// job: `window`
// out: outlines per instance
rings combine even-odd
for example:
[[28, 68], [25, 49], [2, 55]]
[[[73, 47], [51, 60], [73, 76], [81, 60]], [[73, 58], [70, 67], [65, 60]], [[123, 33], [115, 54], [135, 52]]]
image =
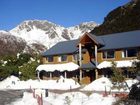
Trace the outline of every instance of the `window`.
[[67, 60], [67, 55], [62, 55], [58, 57], [58, 62], [65, 61]]
[[66, 61], [67, 59], [67, 55], [62, 55], [61, 57], [61, 61]]
[[123, 51], [122, 54], [122, 58], [131, 57], [136, 57], [137, 55], [137, 50], [135, 49], [127, 49]]
[[74, 54], [73, 56], [73, 60], [76, 61], [78, 61], [78, 54]]
[[103, 53], [103, 57], [104, 59], [113, 58], [115, 57], [115, 54], [113, 50], [109, 51], [104, 51]]
[[48, 58], [47, 56], [48, 62], [53, 62], [53, 56], [49, 56]]

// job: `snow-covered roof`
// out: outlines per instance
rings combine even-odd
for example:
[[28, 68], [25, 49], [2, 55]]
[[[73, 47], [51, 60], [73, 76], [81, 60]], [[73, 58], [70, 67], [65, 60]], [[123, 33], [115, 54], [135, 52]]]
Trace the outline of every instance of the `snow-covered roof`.
[[72, 62], [68, 62], [70, 63], [56, 64], [45, 64], [39, 65], [36, 69], [36, 70], [41, 71], [43, 70], [48, 72], [52, 72], [56, 70], [61, 71], [61, 72], [64, 71], [73, 71], [78, 69], [80, 67], [78, 65]]
[[[133, 62], [136, 60], [125, 60], [121, 61], [117, 61], [113, 62], [116, 63], [116, 67], [121, 67], [119, 68], [124, 67], [133, 67], [134, 66]], [[112, 62], [110, 61], [104, 61], [100, 63], [97, 67], [99, 69], [112, 67]]]

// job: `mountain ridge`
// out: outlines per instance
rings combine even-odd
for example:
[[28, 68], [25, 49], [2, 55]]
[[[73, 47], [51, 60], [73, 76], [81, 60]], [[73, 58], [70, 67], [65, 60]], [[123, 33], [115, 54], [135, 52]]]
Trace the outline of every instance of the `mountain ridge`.
[[91, 22], [83, 23], [79, 25], [77, 25], [73, 27], [66, 28], [62, 26], [55, 24], [51, 22], [39, 20], [29, 20], [25, 21], [20, 24], [16, 27], [14, 29], [10, 30], [10, 34], [11, 32], [13, 35], [21, 37], [27, 41], [27, 43], [30, 42], [34, 41], [37, 42], [41, 43], [47, 47], [49, 48], [55, 44], [61, 41], [76, 39], [78, 38], [85, 32], [93, 30], [95, 26], [97, 26], [98, 25], [94, 22]]
[[[24, 43], [25, 42], [24, 46], [24, 50], [23, 48], [22, 51], [15, 52], [17, 53], [24, 52], [33, 54], [36, 53], [40, 54], [41, 53], [48, 49], [57, 43], [61, 41], [64, 41], [76, 39], [78, 38], [86, 32], [88, 31], [88, 32], [94, 29], [98, 24], [92, 21], [93, 22], [88, 22], [82, 23], [78, 25], [66, 28], [62, 26], [56, 24], [48, 21], [46, 20], [26, 20], [21, 23], [14, 28], [9, 31], [5, 31], [1, 30], [0, 32], [2, 37], [3, 34], [3, 36], [7, 33], [8, 33], [10, 37], [11, 34], [11, 37], [15, 37], [23, 39]], [[1, 50], [4, 48], [0, 47]], [[5, 39], [6, 40], [10, 41], [11, 40]], [[8, 49], [10, 48], [6, 47], [8, 51]], [[5, 46], [9, 46], [7, 45], [5, 44]]]

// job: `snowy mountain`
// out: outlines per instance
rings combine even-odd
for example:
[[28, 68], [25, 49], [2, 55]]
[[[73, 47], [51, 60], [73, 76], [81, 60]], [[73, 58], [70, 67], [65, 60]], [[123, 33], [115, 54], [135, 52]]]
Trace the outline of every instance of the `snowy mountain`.
[[66, 28], [56, 24], [50, 22], [45, 20], [28, 20], [23, 22], [9, 32], [16, 36], [20, 37], [27, 41], [28, 44], [35, 43], [39, 43], [49, 48], [55, 44], [61, 41], [76, 39], [80, 37], [84, 32], [87, 32], [93, 30], [95, 26], [97, 26], [98, 25], [94, 22], [89, 22], [83, 23], [79, 25], [77, 25], [73, 27]]
[[16, 27], [9, 31], [10, 32], [4, 31], [0, 31], [0, 43], [1, 41], [0, 48], [0, 55], [7, 54], [16, 54], [21, 52], [25, 52], [33, 54], [40, 53], [41, 53], [48, 49], [57, 43], [61, 41], [63, 41], [75, 39], [79, 38], [84, 33], [93, 30], [95, 26], [97, 26], [98, 25], [94, 22], [88, 22], [82, 23], [82, 24], [67, 28], [61, 26], [50, 22], [45, 20], [44, 21], [38, 20], [29, 20], [23, 22]]

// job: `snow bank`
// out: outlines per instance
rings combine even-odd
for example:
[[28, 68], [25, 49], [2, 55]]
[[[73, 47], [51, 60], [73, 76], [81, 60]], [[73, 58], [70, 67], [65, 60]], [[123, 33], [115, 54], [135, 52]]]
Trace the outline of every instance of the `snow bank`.
[[[42, 91], [43, 97], [43, 104], [46, 105], [65, 105], [70, 103], [70, 105], [113, 105], [111, 104], [117, 100], [109, 94], [107, 97], [103, 97], [103, 95], [101, 94], [93, 93], [89, 96], [81, 92], [71, 92], [62, 94], [58, 94], [49, 92], [48, 97], [45, 97], [45, 91], [44, 89], [58, 89], [66, 90], [71, 88], [77, 88], [81, 86], [78, 83], [71, 79], [67, 79], [62, 77], [61, 76], [59, 80], [31, 80], [31, 79], [27, 81], [20, 81], [19, 78], [12, 76], [11, 76], [4, 80], [5, 81], [0, 82], [0, 89], [23, 89], [30, 88], [30, 86], [33, 88], [37, 88], [41, 90], [37, 90], [36, 89], [36, 94], [40, 94]], [[89, 91], [105, 91], [105, 89], [108, 91], [111, 89], [112, 85], [111, 81], [107, 78], [106, 77], [102, 77], [94, 81], [90, 84], [86, 86], [82, 89], [80, 90]], [[22, 99], [18, 99], [17, 101], [12, 103], [11, 105], [38, 105], [37, 102], [37, 100], [33, 98], [33, 94], [25, 92]], [[131, 85], [139, 81], [135, 80], [126, 80], [127, 83], [130, 88], [131, 86]], [[115, 91], [113, 90], [111, 90], [111, 91]]]
[[[113, 97], [112, 96], [104, 97], [101, 95], [94, 93], [89, 96], [86, 95], [86, 94], [79, 92], [71, 92], [62, 94], [49, 93], [49, 97], [43, 97], [43, 105], [113, 105], [111, 104], [117, 100]], [[37, 102], [37, 100], [32, 97], [34, 96], [30, 93], [26, 93], [25, 91], [23, 98], [18, 100], [17, 101], [12, 103], [11, 105], [38, 105]]]
[[140, 82], [138, 80], [134, 79], [128, 79], [130, 80], [126, 80], [127, 85], [130, 87], [134, 84]]
[[0, 89], [10, 88], [15, 85], [19, 80], [20, 82], [20, 79], [14, 76], [9, 76], [11, 77], [8, 77], [4, 80], [1, 82], [0, 83]]
[[112, 85], [111, 81], [107, 78], [106, 77], [102, 77], [94, 81], [88, 85], [86, 86], [82, 89], [80, 90], [89, 91], [106, 91], [104, 90], [110, 91], [112, 86]]
[[[104, 97], [101, 95], [94, 93], [89, 96], [86, 95], [86, 94], [79, 92], [71, 92], [62, 94], [49, 93], [49, 97], [43, 97], [43, 105], [113, 105], [111, 104], [117, 100], [113, 97], [112, 96]], [[12, 103], [11, 105], [38, 105], [37, 102], [37, 100], [32, 97], [34, 96], [30, 93], [26, 93], [25, 91], [23, 98], [18, 100], [17, 101]]]
[[52, 105], [68, 105], [68, 103], [72, 103], [69, 105], [81, 105], [81, 101], [83, 100], [87, 101], [88, 97], [84, 94], [80, 92], [74, 92], [70, 93], [66, 93], [59, 95], [54, 94], [44, 99], [45, 100]]
[[106, 97], [103, 97], [102, 95], [95, 93], [94, 93], [89, 96], [89, 100], [84, 103], [83, 105], [112, 105], [112, 103], [116, 101], [116, 99], [110, 95]]
[[[53, 87], [53, 89], [57, 89], [64, 90], [76, 88], [80, 87], [79, 83], [78, 83], [72, 79], [68, 79], [66, 78], [60, 77], [60, 79], [55, 81], [55, 82], [56, 83], [52, 84], [51, 88], [52, 86], [51, 90]], [[49, 84], [48, 83], [48, 85], [49, 85]]]
[[133, 79], [126, 80], [126, 82], [128, 86], [128, 87], [127, 87], [125, 83], [124, 84], [125, 87], [120, 89], [120, 90], [116, 88], [111, 89], [113, 86], [112, 82], [108, 79], [110, 78], [102, 77], [94, 81], [88, 85], [86, 86], [82, 89], [80, 90], [85, 91], [105, 91], [106, 88], [106, 91], [110, 91], [111, 90], [113, 92], [129, 92], [129, 90], [128, 88], [129, 86], [130, 89], [133, 84], [138, 82], [139, 81], [135, 79], [131, 80]]
[[34, 97], [33, 99], [33, 95], [30, 93], [24, 92], [23, 98], [21, 99], [19, 99], [15, 102], [11, 103], [11, 105], [38, 105], [37, 101]]
[[55, 89], [66, 90], [80, 87], [79, 83], [76, 82], [72, 79], [67, 79], [62, 77], [61, 76], [59, 80], [39, 80], [41, 81], [37, 80], [31, 80], [31, 79], [27, 81], [21, 81], [16, 77], [12, 76], [10, 77], [9, 77], [3, 81], [1, 82], [0, 83], [0, 89], [29, 89], [30, 87], [32, 88], [36, 88], [51, 89]]

